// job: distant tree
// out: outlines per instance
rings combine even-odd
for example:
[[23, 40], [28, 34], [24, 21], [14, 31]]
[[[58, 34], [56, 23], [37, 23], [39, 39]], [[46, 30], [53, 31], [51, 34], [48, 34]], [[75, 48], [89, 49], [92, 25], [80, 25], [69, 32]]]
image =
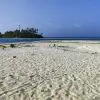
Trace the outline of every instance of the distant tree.
[[17, 39], [20, 35], [20, 30], [15, 30], [14, 33], [14, 34]]
[[13, 31], [8, 31], [3, 34], [3, 37], [6, 38], [17, 38], [15, 37], [20, 38], [43, 38], [43, 34], [39, 34], [38, 31], [38, 29], [32, 28], [28, 28], [24, 29], [20, 30], [22, 31], [17, 30]]
[[40, 34], [43, 36], [43, 33]]
[[0, 31], [0, 39], [2, 37], [2, 33]]
[[14, 32], [12, 31], [8, 31], [3, 34], [4, 39], [5, 37], [8, 38], [13, 38], [14, 36]]

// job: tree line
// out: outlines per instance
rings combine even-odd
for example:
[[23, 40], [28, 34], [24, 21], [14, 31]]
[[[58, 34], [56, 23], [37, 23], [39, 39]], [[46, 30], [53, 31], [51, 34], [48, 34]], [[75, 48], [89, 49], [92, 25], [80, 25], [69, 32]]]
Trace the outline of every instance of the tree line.
[[43, 38], [43, 33], [39, 34], [38, 31], [38, 29], [34, 28], [28, 28], [19, 30], [10, 31], [6, 31], [3, 35], [0, 31], [0, 37], [3, 38]]

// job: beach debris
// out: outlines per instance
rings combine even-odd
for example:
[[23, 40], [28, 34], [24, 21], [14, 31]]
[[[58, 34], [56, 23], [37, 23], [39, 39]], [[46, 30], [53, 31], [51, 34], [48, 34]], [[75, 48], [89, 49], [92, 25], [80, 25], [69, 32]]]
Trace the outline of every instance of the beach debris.
[[53, 100], [51, 99], [53, 98], [49, 97], [45, 100]]
[[3, 80], [7, 77], [1, 77], [2, 81]]
[[23, 47], [33, 47], [30, 45], [26, 45]]
[[52, 88], [52, 85], [50, 83], [49, 87]]
[[31, 56], [32, 54], [32, 56], [36, 54], [32, 53]]
[[14, 78], [14, 76], [10, 74], [9, 76], [12, 78]]
[[97, 52], [92, 52], [92, 54], [97, 54]]
[[3, 85], [3, 81], [0, 82], [0, 87], [4, 86]]
[[30, 79], [32, 79], [34, 76], [35, 75], [30, 75]]
[[16, 58], [16, 56], [13, 56], [13, 58]]

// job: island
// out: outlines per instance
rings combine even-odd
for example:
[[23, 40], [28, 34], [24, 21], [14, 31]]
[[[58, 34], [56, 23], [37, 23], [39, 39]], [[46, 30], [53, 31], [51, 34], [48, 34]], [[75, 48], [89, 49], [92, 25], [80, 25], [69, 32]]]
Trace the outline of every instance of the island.
[[5, 33], [1, 33], [0, 31], [0, 38], [43, 38], [43, 33], [39, 34], [38, 31], [38, 29], [34, 28], [25, 28], [27, 29], [23, 29], [19, 30], [17, 29], [13, 31], [6, 31]]

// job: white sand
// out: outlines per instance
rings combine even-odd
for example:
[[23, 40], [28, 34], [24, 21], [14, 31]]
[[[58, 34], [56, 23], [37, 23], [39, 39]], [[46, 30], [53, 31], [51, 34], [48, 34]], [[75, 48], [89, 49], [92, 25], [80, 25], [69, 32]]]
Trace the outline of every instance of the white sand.
[[[17, 48], [12, 48], [0, 49], [0, 100], [100, 100], [100, 45], [97, 41], [97, 43], [91, 41], [91, 42], [78, 41], [78, 43], [73, 43], [77, 41], [74, 41], [70, 43], [67, 41], [62, 42], [48, 43], [39, 43], [21, 44], [17, 44]], [[56, 45], [57, 46], [53, 47], [55, 43]]]

